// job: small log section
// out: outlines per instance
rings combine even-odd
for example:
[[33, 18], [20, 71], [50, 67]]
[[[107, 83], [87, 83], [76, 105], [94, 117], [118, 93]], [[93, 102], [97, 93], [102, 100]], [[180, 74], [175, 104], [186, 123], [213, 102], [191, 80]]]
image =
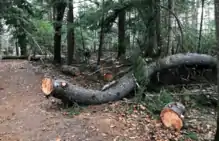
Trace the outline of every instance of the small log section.
[[70, 103], [74, 102], [84, 104], [100, 104], [118, 100], [122, 99], [124, 97], [130, 93], [135, 87], [135, 82], [131, 74], [128, 74], [119, 79], [117, 85], [113, 86], [108, 89], [104, 91], [95, 90], [83, 88], [76, 85], [73, 85], [68, 82], [64, 80], [55, 80], [48, 78], [44, 78], [42, 81], [42, 88], [41, 88], [46, 97], [48, 97], [52, 96], [56, 98], [61, 99], [63, 103]]
[[182, 104], [178, 102], [172, 102], [168, 104], [163, 108], [163, 110], [161, 112], [160, 116], [161, 120], [165, 127], [177, 129], [175, 130], [180, 131], [183, 126], [183, 122], [185, 110], [185, 106]]

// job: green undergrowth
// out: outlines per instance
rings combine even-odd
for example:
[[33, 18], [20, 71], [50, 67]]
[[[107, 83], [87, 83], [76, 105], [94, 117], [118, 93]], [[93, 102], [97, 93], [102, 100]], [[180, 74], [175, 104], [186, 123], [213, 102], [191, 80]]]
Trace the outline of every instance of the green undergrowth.
[[184, 136], [178, 141], [185, 141], [189, 139], [194, 141], [198, 141], [198, 138], [197, 133], [193, 132], [188, 132], [184, 134]]
[[72, 116], [79, 115], [82, 111], [83, 113], [84, 108], [86, 108], [86, 106], [79, 105], [76, 103], [75, 103], [70, 107], [66, 107], [68, 108], [63, 109], [63, 113], [64, 115], [72, 117]]

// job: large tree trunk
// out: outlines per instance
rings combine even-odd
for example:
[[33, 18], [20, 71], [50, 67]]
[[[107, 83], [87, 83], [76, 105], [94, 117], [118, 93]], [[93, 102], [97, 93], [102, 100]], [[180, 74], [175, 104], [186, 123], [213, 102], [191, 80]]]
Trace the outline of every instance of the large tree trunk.
[[27, 39], [26, 34], [22, 28], [19, 28], [18, 30], [19, 34], [17, 35], [18, 43], [20, 47], [20, 54], [25, 56], [26, 54], [27, 56], [27, 41], [26, 37]]
[[[118, 58], [125, 54], [126, 50], [125, 37], [125, 22], [126, 14], [125, 10], [123, 10], [119, 13], [118, 26], [118, 56], [117, 56]], [[123, 1], [124, 0], [120, 0], [121, 4]]]
[[204, 18], [203, 20], [204, 16], [204, 0], [202, 0], [202, 7], [201, 18], [200, 27], [199, 34], [199, 38], [198, 45], [197, 52], [200, 53], [201, 47], [201, 42], [202, 30], [203, 22]]
[[[173, 46], [173, 33], [172, 29], [173, 21], [174, 18], [171, 12], [169, 12], [169, 16], [168, 19], [169, 17], [168, 22], [168, 35], [169, 33], [168, 37], [167, 52], [168, 55], [171, 55], [172, 54]], [[173, 12], [174, 12], [174, 0], [168, 0], [168, 9]]]
[[55, 4], [55, 10], [53, 11], [56, 11], [56, 20], [54, 26], [55, 31], [54, 38], [54, 62], [57, 63], [61, 63], [61, 36], [62, 32], [61, 34], [62, 22], [63, 18], [65, 9], [66, 7], [66, 3], [64, 2], [60, 2]]
[[20, 53], [19, 52], [18, 41], [16, 39], [15, 43], [16, 53], [16, 54], [18, 57]]
[[[96, 90], [86, 89], [85, 88], [70, 84], [70, 83], [64, 80], [52, 80], [47, 78], [42, 80], [42, 85], [43, 91], [45, 94], [54, 96], [55, 97], [62, 100], [64, 102], [75, 102], [85, 104], [99, 104], [117, 100], [119, 100], [124, 97], [132, 91], [135, 86], [135, 84], [134, 80], [131, 75], [125, 75], [125, 76], [121, 78], [116, 86], [112, 87], [105, 91], [100, 91]], [[50, 88], [50, 91], [47, 91], [48, 88]], [[46, 88], [43, 86], [46, 85]]]
[[[104, 36], [104, 10], [102, 10], [101, 25], [101, 27], [99, 35], [99, 45], [98, 52], [97, 61], [97, 65], [100, 65], [100, 59], [102, 55], [102, 51]], [[102, 0], [102, 9], [104, 9], [104, 0]]]
[[74, 35], [73, 20], [74, 20], [73, 13], [73, 4], [72, 0], [69, 0], [68, 6], [69, 8], [67, 18], [67, 23], [68, 21], [67, 26], [68, 26], [67, 29], [68, 27], [67, 38], [67, 44], [68, 48], [67, 46], [68, 52], [67, 50], [68, 54], [67, 52], [68, 55], [67, 60], [67, 64], [70, 65], [72, 64], [74, 53]]
[[193, 11], [192, 14], [192, 20], [191, 18], [192, 23], [192, 27], [196, 30], [197, 30], [197, 24], [198, 10], [197, 1], [200, 1], [198, 0], [194, 0], [194, 2], [192, 6]]
[[[149, 30], [148, 33], [148, 47], [144, 48], [146, 49], [145, 52], [144, 56], [147, 57], [151, 57], [155, 58], [158, 55], [159, 56], [157, 53], [157, 39], [156, 24], [156, 20], [151, 20], [149, 26], [151, 27], [147, 30]], [[151, 16], [157, 15], [156, 14], [156, 5], [155, 1], [151, 0], [150, 1], [150, 9], [149, 11]], [[152, 19], [155, 17], [149, 17]]]
[[[219, 72], [219, 0], [215, 0], [215, 13], [216, 29], [216, 34], [218, 49], [217, 59], [218, 71]], [[215, 136], [214, 141], [218, 141], [219, 139], [219, 86], [218, 87], [218, 95], [217, 110], [217, 128]], [[218, 72], [217, 77], [217, 85], [219, 85], [219, 74]]]
[[[157, 40], [157, 44], [159, 48], [159, 51], [162, 45], [161, 36], [161, 26], [160, 28], [161, 18], [160, 20], [161, 16], [160, 11], [161, 10], [159, 6], [156, 8], [156, 30]], [[160, 0], [156, 0], [156, 5], [160, 5]]]
[[[74, 85], [73, 85], [68, 82], [64, 80], [54, 80], [46, 78], [42, 80], [42, 89], [45, 95], [48, 96], [52, 96], [62, 100], [64, 102], [68, 101], [69, 102], [76, 102], [86, 104], [98, 104], [118, 100], [126, 96], [134, 89], [136, 85], [135, 81], [130, 72], [118, 80], [117, 84], [116, 84], [110, 88], [104, 91], [95, 90], [87, 89]], [[211, 68], [212, 66], [216, 67], [217, 60], [209, 55], [192, 53], [187, 53], [189, 54], [176, 54], [159, 60], [143, 68], [143, 72], [144, 72], [142, 76], [140, 76], [149, 81], [144, 85], [148, 86], [153, 75], [158, 72], [162, 71], [162, 70], [180, 66], [189, 65], [189, 67], [193, 68], [198, 67], [202, 67]]]

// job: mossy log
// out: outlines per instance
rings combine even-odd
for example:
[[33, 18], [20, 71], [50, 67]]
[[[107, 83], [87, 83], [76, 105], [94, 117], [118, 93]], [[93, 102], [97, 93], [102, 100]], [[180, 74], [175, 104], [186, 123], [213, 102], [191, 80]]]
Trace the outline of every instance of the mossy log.
[[[108, 89], [104, 91], [85, 89], [85, 88], [70, 84], [70, 83], [64, 80], [55, 80], [48, 78], [44, 78], [42, 82], [42, 90], [47, 97], [52, 96], [62, 100], [63, 102], [66, 101], [81, 103], [86, 104], [96, 104], [107, 103], [107, 102], [119, 100], [126, 96], [136, 87], [136, 83], [134, 77], [131, 76], [132, 72], [129, 72], [129, 73], [120, 78], [117, 83]], [[209, 55], [203, 54], [192, 53], [188, 53], [186, 54], [177, 54], [169, 56], [165, 58], [160, 59], [155, 62], [150, 64], [150, 65], [143, 67], [143, 76], [141, 76], [145, 79], [152, 80], [154, 75], [161, 71], [165, 69], [186, 65], [190, 65], [190, 67], [202, 66], [208, 68], [212, 67], [216, 67], [217, 59]], [[145, 85], [148, 85], [152, 82], [148, 81]]]

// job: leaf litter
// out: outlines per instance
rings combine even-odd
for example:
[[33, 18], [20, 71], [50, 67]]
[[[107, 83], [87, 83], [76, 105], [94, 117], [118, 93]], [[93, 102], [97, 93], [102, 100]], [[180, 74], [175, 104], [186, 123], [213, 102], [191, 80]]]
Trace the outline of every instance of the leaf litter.
[[[158, 117], [151, 116], [147, 108], [147, 104], [143, 105], [134, 103], [128, 103], [122, 100], [115, 102], [106, 104], [98, 105], [93, 105], [83, 108], [75, 114], [70, 114], [64, 110], [62, 112], [64, 116], [73, 118], [81, 120], [85, 123], [85, 128], [89, 133], [91, 135], [95, 136], [99, 136], [103, 139], [107, 141], [107, 140], [120, 141], [124, 140], [129, 141], [178, 141], [203, 141], [212, 140], [214, 136], [216, 128], [216, 115], [214, 109], [209, 107], [202, 108], [192, 107], [187, 108], [185, 119], [185, 127], [179, 132], [169, 129], [165, 128]], [[83, 74], [88, 74], [93, 72], [88, 69], [86, 70], [90, 72], [82, 72], [80, 75], [72, 77], [61, 74], [59, 70], [54, 65], [48, 64], [43, 68], [40, 66], [35, 64], [35, 70], [38, 66], [38, 70], [42, 71], [46, 75], [48, 75], [54, 78], [61, 78], [67, 80], [73, 84], [82, 86], [86, 88], [99, 89], [99, 91], [105, 82], [99, 79], [97, 75], [93, 75], [90, 77]]]

